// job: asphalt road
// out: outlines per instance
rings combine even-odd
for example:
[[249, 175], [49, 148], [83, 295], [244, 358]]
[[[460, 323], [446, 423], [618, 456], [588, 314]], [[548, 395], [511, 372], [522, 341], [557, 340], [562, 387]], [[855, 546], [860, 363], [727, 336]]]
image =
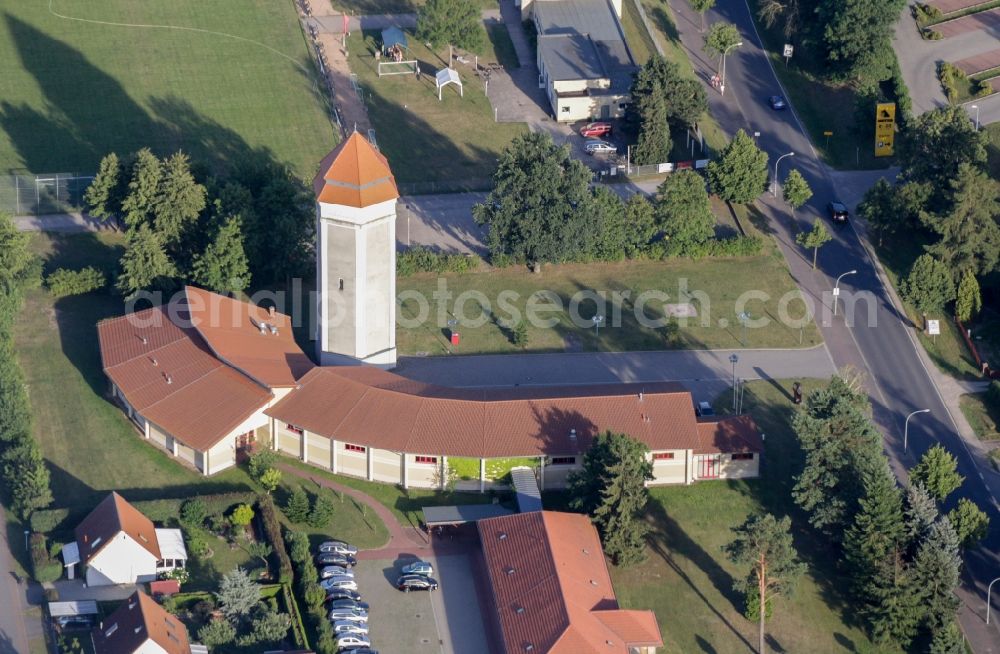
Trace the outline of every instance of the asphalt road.
[[[745, 0], [720, 0], [717, 9], [709, 13], [708, 21], [724, 20], [738, 25], [745, 42], [729, 59], [727, 97], [713, 96], [713, 111], [727, 132], [742, 127], [762, 132], [758, 144], [769, 154], [772, 165], [778, 156], [792, 151], [796, 154], [781, 161], [779, 176], [782, 180], [793, 165], [804, 175], [814, 191], [812, 202], [793, 216], [776, 201], [765, 201], [765, 208], [797, 283], [825, 307], [831, 304], [835, 276], [855, 269], [858, 273], [845, 277], [840, 285], [848, 298], [867, 291], [875, 301], [855, 304], [854, 320], [847, 324], [843, 316], [820, 319], [822, 332], [837, 366], [851, 365], [868, 372], [875, 419], [885, 434], [885, 449], [898, 476], [905, 480], [906, 472], [931, 445], [940, 443], [958, 458], [959, 472], [967, 478], [961, 489], [952, 496], [946, 509], [963, 496], [970, 498], [991, 515], [991, 529], [982, 547], [966, 553], [964, 583], [959, 593], [964, 605], [959, 618], [976, 652], [1000, 652], [1000, 633], [995, 624], [984, 625], [986, 588], [990, 580], [1000, 575], [1000, 514], [993, 495], [1000, 486], [998, 475], [988, 468], [983, 473], [962, 439], [917, 350], [907, 319], [896, 312], [889, 293], [854, 226], [832, 230], [835, 239], [819, 252], [819, 270], [812, 271], [807, 256], [794, 242], [794, 234], [807, 228], [816, 217], [824, 218], [825, 203], [837, 197], [837, 189], [829, 172], [816, 155], [793, 111], [771, 112], [763, 98], [782, 91], [754, 29]], [[902, 450], [904, 419], [910, 411], [929, 408], [930, 414], [916, 416], [910, 423], [908, 453]], [[676, 12], [689, 12], [685, 2], [672, 2]], [[1000, 603], [994, 599], [993, 611], [1000, 610]]]

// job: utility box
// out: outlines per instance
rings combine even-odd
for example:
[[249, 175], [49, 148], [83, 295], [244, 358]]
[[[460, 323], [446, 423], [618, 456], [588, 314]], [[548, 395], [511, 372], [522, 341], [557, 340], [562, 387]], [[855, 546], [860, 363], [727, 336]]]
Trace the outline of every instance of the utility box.
[[450, 343], [453, 345], [460, 345], [460, 333], [451, 329], [450, 334]]

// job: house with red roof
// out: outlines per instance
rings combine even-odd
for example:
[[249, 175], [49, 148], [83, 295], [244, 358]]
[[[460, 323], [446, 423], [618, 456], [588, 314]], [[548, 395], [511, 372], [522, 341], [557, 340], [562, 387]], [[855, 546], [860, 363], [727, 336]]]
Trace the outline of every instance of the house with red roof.
[[172, 615], [143, 592], [137, 591], [106, 618], [91, 633], [95, 654], [191, 654], [192, 650], [186, 628], [178, 618]]

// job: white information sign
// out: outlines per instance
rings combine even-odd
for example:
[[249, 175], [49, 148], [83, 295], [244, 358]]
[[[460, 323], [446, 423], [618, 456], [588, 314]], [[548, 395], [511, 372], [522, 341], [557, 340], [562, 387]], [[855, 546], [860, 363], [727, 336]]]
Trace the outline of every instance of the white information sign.
[[935, 336], [940, 334], [940, 321], [935, 319], [936, 320], [927, 320], [927, 326], [928, 334]]

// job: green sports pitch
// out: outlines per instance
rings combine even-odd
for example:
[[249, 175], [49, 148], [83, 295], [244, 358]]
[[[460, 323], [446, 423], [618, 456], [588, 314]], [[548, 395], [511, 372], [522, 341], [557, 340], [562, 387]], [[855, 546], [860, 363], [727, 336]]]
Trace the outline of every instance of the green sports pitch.
[[322, 157], [338, 142], [322, 88], [318, 82], [292, 0], [50, 0], [4, 0], [0, 10], [0, 173], [94, 172], [101, 157], [111, 150], [123, 154], [148, 146], [160, 155], [183, 149], [197, 163], [220, 170], [256, 152], [288, 164], [301, 176], [311, 177]]

